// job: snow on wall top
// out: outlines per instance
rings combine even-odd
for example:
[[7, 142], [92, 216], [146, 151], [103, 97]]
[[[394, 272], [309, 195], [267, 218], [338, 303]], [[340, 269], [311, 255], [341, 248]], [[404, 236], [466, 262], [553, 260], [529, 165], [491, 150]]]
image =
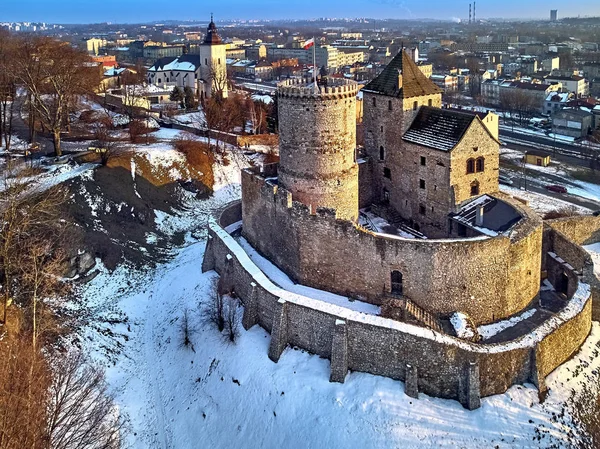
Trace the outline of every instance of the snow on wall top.
[[378, 316], [357, 312], [341, 306], [328, 303], [288, 291], [277, 286], [256, 266], [236, 240], [221, 227], [213, 217], [209, 221], [209, 229], [221, 240], [258, 285], [273, 295], [291, 303], [332, 315], [347, 322], [351, 321], [394, 330], [418, 337], [457, 347], [467, 351], [478, 353], [497, 353], [533, 347], [566, 322], [574, 318], [581, 312], [591, 297], [589, 285], [581, 282], [573, 296], [568, 302], [561, 312], [555, 315], [529, 333], [515, 340], [503, 343], [485, 344], [470, 343], [432, 330]]

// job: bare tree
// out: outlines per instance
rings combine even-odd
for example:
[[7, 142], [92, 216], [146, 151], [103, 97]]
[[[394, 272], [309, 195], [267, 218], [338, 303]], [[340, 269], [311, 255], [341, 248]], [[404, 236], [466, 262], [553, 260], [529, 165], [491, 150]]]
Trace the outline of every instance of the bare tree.
[[[43, 191], [37, 191], [28, 184], [27, 178], [22, 169], [9, 166], [4, 171], [3, 185], [0, 194], [0, 279], [2, 283], [3, 309], [3, 321], [6, 325], [8, 308], [14, 299], [21, 301], [23, 305], [28, 306], [30, 286], [26, 281], [22, 267], [27, 259], [23, 257], [31, 250], [30, 245], [42, 238], [53, 235], [57, 237], [63, 235], [64, 225], [59, 220], [62, 205], [66, 198], [66, 191], [60, 187], [56, 187]], [[44, 276], [44, 281], [50, 281], [50, 277]], [[50, 263], [46, 259], [43, 264]], [[59, 240], [53, 240], [57, 245]]]
[[121, 151], [122, 147], [119, 142], [112, 137], [110, 133], [110, 127], [108, 123], [101, 120], [94, 125], [93, 129], [96, 147], [100, 155], [102, 165], [106, 166], [110, 160], [117, 156]]
[[49, 391], [48, 416], [47, 432], [49, 440], [48, 447], [52, 449], [116, 449], [120, 447], [120, 443], [125, 426], [125, 421], [120, 417], [113, 398], [109, 393], [103, 370], [87, 361], [80, 352], [74, 352], [63, 357], [56, 365], [53, 370], [54, 374]]
[[20, 83], [27, 88], [30, 100], [30, 105], [43, 127], [51, 132], [56, 156], [61, 156], [61, 132], [68, 123], [69, 108], [74, 102], [76, 97], [91, 93], [99, 86], [100, 78], [100, 73], [97, 68], [89, 65], [89, 58], [86, 53], [76, 49], [67, 43], [44, 37], [31, 36], [18, 40], [17, 56], [14, 60], [16, 74]]
[[13, 127], [13, 123], [14, 107], [16, 98], [17, 86], [14, 70], [12, 70], [11, 65], [14, 57], [15, 43], [7, 31], [0, 29], [0, 147], [3, 141], [6, 151], [10, 150]]
[[209, 81], [211, 88], [211, 98], [215, 98], [218, 103], [225, 99], [225, 92], [228, 86], [229, 81], [227, 75], [227, 70], [217, 68], [215, 65], [212, 65], [209, 74]]
[[0, 342], [0, 357], [2, 361], [0, 365], [0, 449], [45, 448], [47, 444], [46, 424], [47, 420], [46, 410], [51, 372], [45, 359], [40, 352], [33, 351], [28, 339], [16, 336], [3, 338]]

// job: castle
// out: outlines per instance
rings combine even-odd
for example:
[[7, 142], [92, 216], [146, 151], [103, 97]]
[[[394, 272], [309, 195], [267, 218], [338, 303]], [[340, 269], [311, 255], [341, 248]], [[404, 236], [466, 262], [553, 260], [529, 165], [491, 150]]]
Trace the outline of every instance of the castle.
[[[331, 380], [343, 382], [349, 370], [363, 371], [405, 381], [405, 393], [415, 397], [422, 391], [430, 395], [457, 399], [469, 409], [479, 407], [480, 397], [503, 392], [515, 383], [532, 382], [544, 393], [544, 377], [576, 351], [589, 332], [592, 314], [590, 260], [579, 244], [600, 237], [600, 221], [595, 217], [584, 217], [585, 223], [546, 225], [522, 200], [498, 192], [499, 149], [497, 116], [441, 108], [441, 92], [420, 70], [402, 50], [378, 77], [363, 88], [365, 146], [363, 154], [357, 154], [355, 113], [358, 84], [346, 79], [288, 80], [280, 83], [277, 90], [280, 134], [280, 163], [242, 171], [242, 200], [225, 208], [211, 225], [202, 270], [216, 269], [226, 289], [235, 291], [244, 304], [244, 328], [259, 324], [271, 333], [270, 358], [276, 362], [287, 345], [297, 346], [331, 360]], [[354, 301], [381, 307], [380, 312], [370, 314], [285, 290], [270, 279], [240, 245], [242, 240], [296, 283], [348, 297]], [[478, 336], [478, 329], [519, 316], [528, 310], [536, 316], [530, 326], [501, 332], [487, 341]]]

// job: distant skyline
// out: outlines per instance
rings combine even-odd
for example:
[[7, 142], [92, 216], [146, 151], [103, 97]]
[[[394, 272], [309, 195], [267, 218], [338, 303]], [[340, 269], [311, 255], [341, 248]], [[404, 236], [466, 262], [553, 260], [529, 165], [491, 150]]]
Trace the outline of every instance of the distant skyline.
[[[155, 0], [106, 0], [100, 3], [81, 0], [4, 0], [0, 13], [0, 22], [23, 21], [57, 23], [97, 23], [102, 22], [125, 23], [158, 22], [168, 20], [194, 20], [205, 21], [213, 11], [216, 20], [249, 19], [306, 19], [322, 17], [338, 18], [363, 17], [378, 19], [467, 19], [469, 1], [449, 2], [445, 0], [416, 1], [396, 0], [330, 0], [323, 2], [304, 0], [231, 0], [223, 2], [204, 2], [181, 0], [172, 3]], [[558, 9], [558, 17], [589, 16], [600, 16], [600, 0], [582, 0], [569, 4], [569, 9], [560, 8], [566, 4], [557, 0], [505, 0], [501, 2], [484, 0], [477, 2], [477, 18], [507, 18], [540, 19], [549, 18], [550, 9]]]

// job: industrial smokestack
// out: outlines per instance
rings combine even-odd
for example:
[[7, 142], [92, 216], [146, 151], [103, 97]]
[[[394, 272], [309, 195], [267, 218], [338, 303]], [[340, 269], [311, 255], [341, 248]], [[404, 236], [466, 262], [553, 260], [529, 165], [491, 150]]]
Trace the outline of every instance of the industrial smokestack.
[[467, 23], [471, 24], [471, 2], [469, 5], [469, 22]]
[[476, 2], [473, 2], [473, 23], [476, 23]]

